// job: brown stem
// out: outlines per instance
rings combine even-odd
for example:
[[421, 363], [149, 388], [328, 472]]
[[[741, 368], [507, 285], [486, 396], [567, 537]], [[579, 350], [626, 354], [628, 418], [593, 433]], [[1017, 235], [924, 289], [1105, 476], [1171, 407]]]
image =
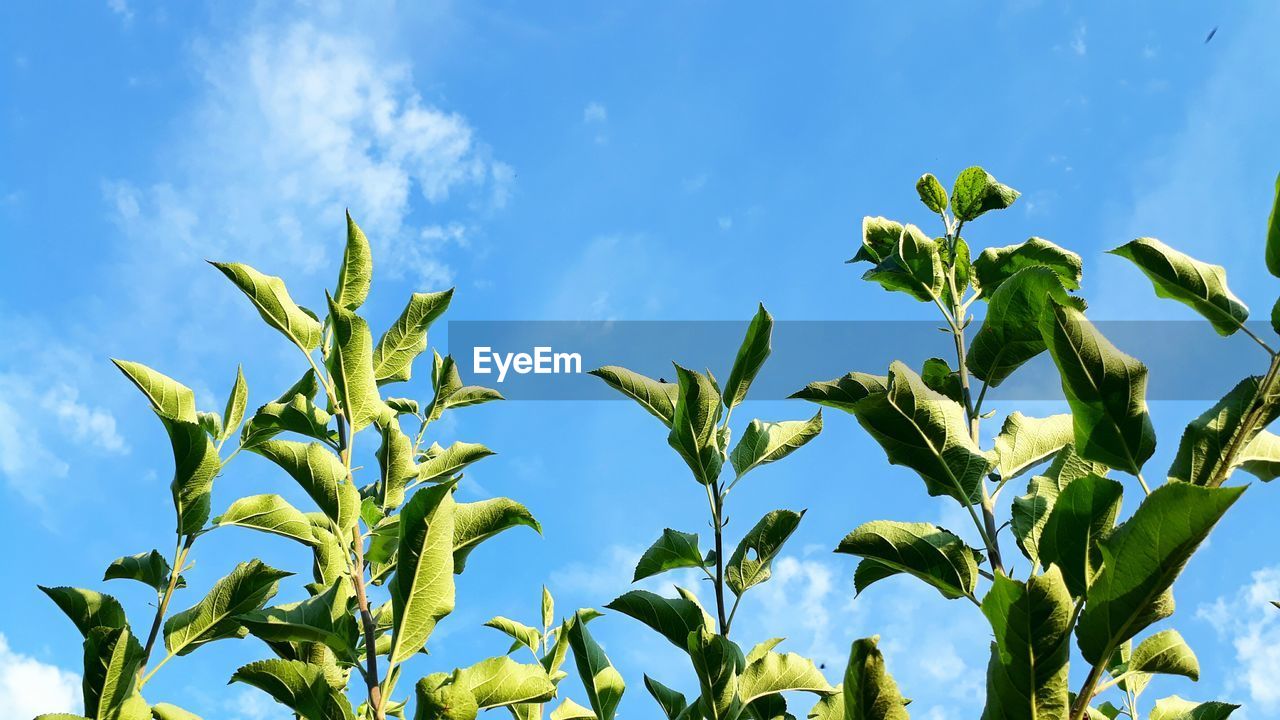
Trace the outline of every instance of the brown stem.
[[[350, 578], [355, 592], [366, 648], [366, 667], [365, 678], [368, 691], [369, 706], [377, 720], [385, 720], [385, 712], [377, 664], [376, 639], [376, 626], [370, 609], [364, 579], [365, 567], [362, 537], [358, 520], [352, 531], [354, 560], [351, 565]], [[354, 483], [351, 468], [351, 440], [344, 414], [336, 413], [335, 417], [339, 436], [339, 451], [346, 470], [348, 481]]]
[[377, 720], [384, 720], [385, 716], [377, 667], [376, 636], [376, 628], [367, 597], [364, 580], [363, 540], [358, 526], [353, 529], [355, 554], [352, 576], [363, 632], [365, 636], [367, 673], [366, 678], [370, 708], [374, 711]]
[[143, 652], [143, 658], [138, 670], [138, 677], [144, 677], [146, 666], [155, 644], [171, 598], [177, 587], [181, 571], [187, 556], [195, 540], [196, 534], [188, 535], [175, 554], [174, 563], [171, 569], [168, 586], [161, 596], [156, 611]]

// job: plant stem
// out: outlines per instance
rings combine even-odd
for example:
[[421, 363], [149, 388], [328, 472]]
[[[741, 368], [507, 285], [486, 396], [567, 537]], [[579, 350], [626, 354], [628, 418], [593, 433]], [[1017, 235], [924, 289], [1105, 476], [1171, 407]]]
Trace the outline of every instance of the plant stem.
[[[376, 626], [371, 613], [364, 580], [365, 567], [363, 549], [363, 539], [358, 522], [353, 529], [353, 558], [349, 563], [351, 581], [353, 585], [366, 646], [366, 668], [364, 674], [368, 691], [369, 706], [376, 720], [385, 720], [385, 711], [377, 664], [376, 641]], [[351, 467], [353, 438], [345, 417], [341, 411], [335, 414], [339, 438], [340, 455], [345, 467], [348, 481], [354, 483]]]
[[714, 582], [718, 624], [721, 635], [727, 637], [729, 629], [729, 622], [726, 612], [724, 590], [724, 565], [723, 542], [723, 503], [724, 497], [718, 485], [713, 483], [706, 486], [712, 514], [712, 524], [714, 535], [714, 549], [716, 560]]
[[[947, 275], [952, 305], [949, 320], [955, 347], [957, 362], [957, 371], [960, 381], [964, 409], [968, 420], [970, 434], [975, 445], [980, 443], [980, 404], [985, 395], [987, 386], [985, 382], [976, 406], [972, 399], [970, 379], [967, 367], [967, 354], [964, 332], [964, 315], [954, 277], [955, 273], [952, 266]], [[998, 541], [998, 531], [994, 511], [994, 502], [988, 491], [985, 479], [979, 479], [982, 495], [981, 502], [983, 513], [982, 527], [986, 532], [980, 532], [987, 545], [987, 554], [993, 570], [1003, 573], [1004, 567]]]
[[1273, 357], [1277, 355], [1276, 351], [1270, 347], [1267, 343], [1247, 328], [1245, 324], [1241, 322], [1238, 327], [1249, 337], [1257, 343]]
[[143, 658], [139, 666], [138, 674], [140, 678], [149, 678], [151, 674], [145, 674], [146, 666], [155, 644], [171, 598], [177, 587], [181, 571], [192, 546], [197, 538], [195, 534], [186, 536], [185, 541], [180, 537], [175, 549], [174, 561], [171, 568], [169, 582], [165, 590], [161, 595], [143, 652]]
[[[1095, 690], [1101, 678], [1105, 662], [1104, 660], [1093, 666], [1079, 692], [1067, 720], [1082, 720], [1091, 701], [1095, 694]], [[1109, 657], [1109, 652], [1103, 657]]]
[[1275, 401], [1275, 386], [1280, 376], [1280, 355], [1273, 355], [1272, 360], [1260, 383], [1248, 410], [1242, 415], [1239, 430], [1230, 440], [1225, 451], [1221, 455], [1216, 467], [1206, 483], [1209, 487], [1219, 487], [1225, 482], [1235, 465], [1235, 458], [1260, 429], [1261, 422], [1270, 411]]

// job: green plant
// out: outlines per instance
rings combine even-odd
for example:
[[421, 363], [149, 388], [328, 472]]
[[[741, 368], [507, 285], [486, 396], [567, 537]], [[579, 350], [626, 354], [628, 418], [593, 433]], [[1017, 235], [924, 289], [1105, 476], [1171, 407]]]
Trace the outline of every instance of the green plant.
[[[988, 618], [994, 633], [984, 718], [1138, 718], [1138, 696], [1157, 673], [1199, 678], [1199, 662], [1175, 629], [1158, 631], [1131, 647], [1140, 633], [1173, 613], [1172, 583], [1212, 528], [1245, 489], [1222, 486], [1237, 466], [1267, 481], [1277, 476], [1280, 438], [1263, 429], [1280, 413], [1280, 355], [1243, 325], [1249, 310], [1227, 288], [1224, 269], [1201, 262], [1146, 237], [1110, 251], [1135, 263], [1154, 284], [1157, 294], [1186, 304], [1207, 319], [1219, 334], [1246, 333], [1271, 359], [1265, 374], [1244, 379], [1185, 430], [1166, 483], [1152, 490], [1142, 471], [1156, 443], [1145, 400], [1147, 369], [1114, 347], [1084, 315], [1085, 302], [1077, 296], [1083, 267], [1080, 256], [1039, 238], [973, 255], [961, 231], [985, 212], [1007, 208], [1019, 195], [977, 166], [959, 174], [950, 197], [932, 174], [922, 176], [916, 186], [922, 203], [941, 219], [944, 235], [933, 239], [915, 226], [867, 216], [855, 261], [873, 265], [863, 277], [937, 308], [953, 341], [956, 367], [937, 357], [927, 360], [919, 373], [898, 361], [883, 376], [854, 372], [833, 381], [813, 383], [794, 396], [851, 413], [894, 463], [919, 473], [929, 495], [950, 497], [968, 511], [983, 546], [972, 549], [954, 533], [927, 523], [872, 521], [852, 530], [836, 551], [861, 557], [854, 576], [857, 592], [888, 576], [907, 573], [937, 589], [944, 598], [968, 600]], [[1047, 350], [1057, 369], [1070, 413], [1039, 419], [1011, 412], [988, 450], [980, 446], [986, 396], [1026, 362]], [[841, 704], [824, 701], [815, 712], [821, 718], [906, 718], [906, 709], [871, 640], [853, 647]], [[1158, 701], [1151, 718], [1223, 718], [1237, 706], [1220, 703], [1190, 703], [1175, 697]], [[1123, 486], [1106, 475], [1112, 470], [1134, 476], [1144, 495], [1135, 512], [1117, 527]], [[1000, 524], [997, 503], [1006, 486], [1047, 462], [1047, 467], [1028, 481], [1027, 494], [1013, 499], [1008, 524]], [[1280, 184], [1265, 246], [1268, 269], [1280, 278]], [[1000, 531], [1008, 526], [1029, 567], [1019, 580], [1000, 545]], [[1089, 673], [1076, 694], [1067, 689], [1072, 634]], [[977, 300], [986, 303], [985, 318], [971, 338], [966, 335]], [[1113, 690], [1122, 705], [1090, 703]], [[1272, 322], [1280, 333], [1279, 303]]]
[[[325, 319], [292, 301], [283, 281], [238, 263], [212, 263], [251, 301], [264, 321], [284, 335], [305, 357], [307, 369], [293, 386], [246, 418], [248, 387], [239, 371], [223, 413], [198, 410], [191, 389], [144, 365], [120, 360], [115, 363], [146, 397], [171, 438], [176, 471], [171, 486], [176, 515], [176, 544], [172, 563], [155, 551], [115, 560], [104, 577], [136, 580], [156, 589], [158, 602], [144, 645], [135, 638], [120, 602], [107, 595], [75, 588], [43, 589], [73, 621], [85, 637], [85, 712], [95, 720], [181, 720], [195, 716], [169, 704], [149, 705], [140, 692], [167, 662], [215, 641], [254, 635], [276, 656], [239, 668], [231, 679], [259, 688], [305, 720], [405, 717], [407, 702], [393, 700], [404, 662], [422, 652], [437, 623], [454, 610], [455, 579], [478, 544], [509, 528], [540, 526], [525, 507], [507, 497], [463, 503], [453, 497], [463, 469], [493, 452], [474, 442], [424, 446], [427, 428], [449, 411], [502, 398], [495, 390], [463, 384], [453, 358], [433, 354], [430, 399], [424, 402], [382, 395], [383, 386], [410, 379], [415, 358], [427, 348], [427, 329], [448, 307], [453, 291], [413, 294], [404, 310], [376, 344], [358, 311], [368, 294], [372, 276], [371, 250], [364, 234], [348, 214], [346, 247], [335, 291], [328, 298]], [[313, 581], [301, 601], [269, 607], [281, 580], [292, 574], [253, 560], [240, 564], [189, 610], [168, 614], [198, 539], [224, 527], [242, 527], [290, 538], [311, 552]], [[558, 664], [522, 664], [503, 656], [417, 682], [415, 719], [473, 718], [478, 709], [546, 702], [554, 696]], [[241, 498], [210, 521], [212, 483], [243, 450], [260, 455], [284, 470], [313, 501], [318, 511], [303, 512], [275, 493]], [[379, 440], [364, 485], [357, 484], [356, 441], [362, 432]], [[365, 702], [354, 710], [346, 694], [353, 676], [359, 679]], [[149, 663], [162, 629], [165, 654], [157, 663]], [[412, 439], [401, 427], [405, 417], [417, 425]], [[235, 438], [235, 449], [221, 452]]]
[[[829, 695], [833, 690], [813, 662], [796, 654], [774, 652], [781, 639], [768, 640], [745, 653], [729, 636], [741, 599], [748, 590], [770, 579], [772, 563], [800, 522], [804, 511], [776, 510], [768, 513], [743, 536], [733, 552], [726, 557], [723, 536], [727, 517], [726, 504], [731, 492], [751, 470], [784, 458], [816, 437], [822, 429], [822, 411], [807, 421], [765, 422], [753, 419], [731, 451], [731, 414], [746, 398], [751, 385], [771, 351], [772, 319], [762, 305], [750, 324], [722, 389], [710, 372], [702, 373], [675, 365], [677, 383], [660, 382], [618, 366], [606, 366], [591, 372], [653, 414], [669, 429], [668, 442], [689, 467], [696, 482], [705, 490], [714, 544], [704, 555], [696, 534], [667, 529], [643, 555], [635, 568], [634, 581], [679, 568], [695, 568], [705, 573], [714, 590], [715, 617], [706, 612], [693, 592], [677, 587], [679, 597], [670, 598], [642, 590], [629, 591], [606, 606], [640, 621], [689, 655], [702, 690], [691, 705], [683, 695], [646, 676], [646, 686], [668, 719], [734, 720], [741, 717], [768, 720], [786, 715], [785, 691], [800, 690]], [[612, 713], [595, 708], [600, 720], [611, 720]], [[733, 472], [725, 478], [726, 462]]]

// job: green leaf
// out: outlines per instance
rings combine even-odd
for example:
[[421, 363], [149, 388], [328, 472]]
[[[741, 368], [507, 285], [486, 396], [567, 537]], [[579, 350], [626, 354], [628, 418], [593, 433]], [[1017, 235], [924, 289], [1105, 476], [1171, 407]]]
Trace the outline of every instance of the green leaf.
[[916, 471], [924, 480], [930, 496], [950, 496], [967, 505], [977, 501], [981, 493], [981, 482], [991, 465], [991, 460], [970, 437], [964, 410], [958, 403], [927, 388], [919, 376], [902, 362], [896, 361], [889, 367], [888, 388], [885, 392], [871, 394], [856, 403], [853, 409], [858, 421], [884, 449], [891, 464], [906, 466]]
[[739, 679], [745, 667], [745, 659], [740, 648], [726, 637], [715, 633], [708, 627], [696, 633], [690, 633], [687, 643], [687, 649], [697, 674], [702, 692], [698, 704], [706, 720], [729, 720], [740, 717], [744, 705], [738, 695]]
[[920, 177], [916, 184], [916, 188], [921, 201], [928, 209], [937, 214], [943, 214], [948, 205], [948, 194], [936, 177], [929, 172]]
[[844, 702], [844, 720], [910, 720], [905, 708], [906, 702], [902, 697], [895, 681], [887, 671], [883, 656], [877, 647], [879, 636], [855, 640], [852, 646], [850, 656], [841, 690]]
[[835, 691], [812, 661], [794, 653], [768, 653], [747, 665], [740, 676], [738, 692], [743, 702], [748, 704], [763, 696], [786, 691], [805, 691], [820, 694], [829, 694]]
[[352, 433], [356, 433], [374, 421], [394, 412], [382, 401], [374, 374], [372, 362], [372, 342], [367, 323], [356, 314], [338, 305], [335, 300], [329, 299], [330, 318], [334, 334], [333, 346], [327, 361], [334, 388], [343, 413], [350, 425]]
[[961, 382], [958, 372], [951, 369], [948, 363], [943, 359], [934, 357], [926, 359], [922, 366], [921, 373], [921, 378], [927, 387], [959, 403], [963, 403], [963, 391]]
[[244, 426], [241, 432], [241, 444], [243, 449], [248, 449], [283, 432], [294, 432], [335, 445], [337, 441], [336, 433], [327, 428], [332, 416], [327, 412], [313, 403], [319, 386], [314, 370], [308, 370], [301, 379], [276, 400], [260, 407]]
[[606, 607], [640, 621], [678, 647], [684, 649], [687, 645], [690, 633], [698, 631], [706, 625], [703, 611], [695, 602], [681, 598], [667, 598], [648, 591], [634, 590], [622, 595], [609, 603]]
[[765, 582], [771, 577], [771, 564], [780, 552], [783, 545], [795, 530], [803, 517], [805, 511], [776, 510], [768, 513], [743, 537], [730, 557], [725, 568], [725, 583], [735, 595], [740, 596], [748, 589]]
[[215, 478], [221, 469], [221, 462], [216, 448], [207, 434], [198, 424], [160, 416], [161, 420], [169, 434], [175, 465], [174, 475], [170, 487], [177, 516], [177, 532], [182, 535], [194, 534], [202, 530], [210, 514], [212, 486]]
[[198, 420], [197, 424], [208, 434], [210, 438], [216, 441], [222, 436], [224, 432], [221, 415], [215, 412], [207, 412], [201, 411], [197, 413]]
[[417, 482], [439, 482], [449, 478], [474, 462], [495, 454], [492, 450], [478, 443], [455, 442], [447, 448], [441, 448], [435, 444], [424, 453], [417, 471]]
[[549, 716], [549, 720], [596, 720], [596, 716], [593, 711], [580, 705], [569, 698], [565, 698], [560, 705], [553, 709]]
[[150, 708], [138, 693], [138, 671], [143, 661], [143, 650], [127, 627], [111, 628], [99, 626], [92, 629], [86, 636], [84, 647], [84, 703], [86, 715], [97, 720], [151, 720]]
[[876, 282], [889, 291], [903, 292], [922, 302], [929, 302], [941, 297], [946, 281], [945, 270], [938, 243], [927, 236], [916, 226], [907, 223], [892, 252], [884, 256], [875, 267], [865, 272], [862, 279]]
[[661, 382], [619, 366], [603, 366], [587, 373], [603, 379], [607, 384], [638, 403], [647, 411], [662, 421], [670, 429], [675, 413], [675, 406], [678, 396], [678, 386], [674, 383]]
[[1068, 710], [1068, 666], [1073, 603], [1061, 574], [1055, 566], [1044, 574], [1031, 577], [1024, 584], [997, 572], [991, 589], [982, 601], [982, 610], [991, 623], [995, 637], [988, 673], [987, 703], [983, 718], [1066, 718]]
[[553, 625], [555, 616], [554, 611], [554, 597], [545, 585], [542, 587], [541, 604], [541, 618], [543, 627], [548, 628]]
[[485, 622], [484, 626], [496, 629], [510, 637], [518, 643], [532, 650], [536, 653], [543, 634], [536, 629], [502, 616], [497, 616]]
[[257, 445], [252, 450], [270, 460], [288, 473], [311, 498], [340, 531], [349, 532], [355, 525], [359, 515], [360, 499], [358, 490], [347, 479], [347, 469], [335, 454], [319, 443], [307, 443], [279, 440], [270, 440]]
[[382, 336], [373, 350], [373, 372], [378, 384], [410, 380], [412, 372], [412, 363], [427, 347], [428, 330], [432, 323], [446, 311], [450, 304], [453, 293], [451, 289], [443, 292], [412, 294], [405, 308], [396, 321]]
[[739, 349], [724, 388], [723, 402], [726, 408], [731, 409], [741, 403], [746, 398], [749, 388], [771, 351], [771, 337], [774, 320], [761, 303], [757, 312], [750, 323], [743, 341]]
[[1034, 476], [1029, 481], [1027, 494], [1014, 498], [1011, 509], [1011, 530], [1019, 547], [1027, 558], [1035, 565], [1039, 564], [1043, 529], [1052, 508], [1061, 489], [1058, 482], [1046, 476]]
[[771, 638], [755, 645], [745, 656], [745, 661], [748, 665], [762, 657], [783, 642], [785, 638]]
[[111, 359], [117, 368], [147, 397], [156, 413], [163, 417], [193, 423], [198, 422], [194, 393], [189, 388], [173, 379], [140, 363], [116, 359]]
[[[872, 521], [859, 526], [841, 541], [835, 552], [855, 555], [865, 559], [860, 566], [856, 590], [860, 593], [872, 582], [897, 573], [908, 573], [936, 588], [948, 599], [973, 596], [978, 576], [978, 554], [953, 533], [928, 523], [910, 523], [890, 521]], [[871, 562], [873, 568], [884, 572], [867, 576], [861, 568]]]
[[1075, 308], [1050, 303], [1041, 319], [1040, 326], [1045, 342], [1061, 376], [1063, 390], [1072, 411], [1076, 450], [1081, 456], [1136, 475], [1154, 452], [1156, 441], [1145, 399], [1147, 376], [1147, 367], [1118, 350]]
[[459, 684], [471, 691], [480, 709], [484, 709], [528, 702], [547, 702], [555, 697], [556, 687], [542, 667], [536, 664], [520, 664], [506, 655], [485, 660], [455, 673], [454, 683]]
[[437, 622], [452, 611], [455, 603], [454, 564], [455, 503], [452, 496], [453, 483], [427, 487], [415, 493], [402, 510], [396, 572], [389, 584], [394, 610], [394, 639], [391, 663], [403, 662], [423, 649]]
[[177, 532], [184, 535], [199, 532], [208, 518], [212, 483], [221, 466], [217, 451], [205, 430], [200, 423], [192, 391], [180, 383], [144, 365], [127, 361], [113, 360], [116, 365], [146, 396], [169, 434], [175, 463], [175, 469], [171, 489], [177, 515]]
[[371, 248], [365, 234], [352, 218], [348, 210], [346, 214], [347, 230], [347, 239], [333, 300], [340, 306], [353, 311], [360, 307], [368, 296], [372, 278], [373, 265]]
[[470, 553], [481, 543], [508, 529], [523, 526], [530, 527], [541, 535], [541, 526], [525, 506], [508, 498], [500, 497], [476, 502], [456, 504], [453, 540], [453, 569], [455, 573], [463, 572]]
[[409, 415], [418, 416], [420, 409], [419, 402], [407, 398], [389, 397], [384, 399], [389, 408], [391, 408], [399, 415]]
[[238, 565], [226, 576], [217, 581], [206, 596], [195, 605], [170, 617], [164, 625], [164, 638], [166, 647], [171, 654], [183, 656], [208, 643], [223, 639], [244, 637], [247, 632], [238, 619], [242, 615], [260, 609], [276, 594], [280, 580], [293, 574], [270, 567], [256, 559]]
[[1083, 263], [1079, 255], [1042, 238], [1033, 237], [1024, 242], [998, 248], [989, 248], [983, 251], [973, 263], [974, 278], [984, 297], [989, 298], [1008, 280], [1023, 269], [1031, 267], [1046, 267], [1058, 277], [1063, 288], [1069, 290], [1079, 289], [1082, 276]]
[[707, 486], [717, 481], [724, 460], [717, 438], [717, 427], [722, 411], [720, 391], [711, 377], [682, 367], [677, 364], [676, 369], [678, 379], [679, 391], [668, 442], [684, 459], [697, 481]]
[[961, 222], [970, 221], [991, 210], [1007, 209], [1021, 194], [1012, 188], [1000, 183], [982, 168], [975, 166], [966, 169], [958, 175], [952, 191], [951, 204], [954, 215]]
[[1195, 681], [1199, 681], [1200, 667], [1195, 654], [1176, 630], [1168, 629], [1157, 633], [1143, 640], [1133, 652], [1128, 664], [1128, 670], [1132, 672], [1183, 676]]
[[1261, 455], [1256, 451], [1265, 449], [1267, 440], [1253, 447], [1253, 442], [1261, 428], [1269, 424], [1280, 415], [1280, 405], [1273, 403], [1261, 407], [1263, 411], [1253, 424], [1247, 426], [1242, 420], [1256, 408], [1262, 377], [1246, 377], [1213, 406], [1186, 426], [1169, 473], [1169, 477], [1196, 485], [1216, 486], [1225, 481], [1235, 467], [1246, 460], [1251, 448], [1255, 457]]
[[904, 225], [879, 216], [865, 216], [862, 221], [861, 232], [861, 244], [857, 253], [846, 263], [867, 262], [878, 264], [896, 251], [899, 240], [904, 232]]
[[1153, 238], [1140, 238], [1108, 252], [1131, 261], [1151, 280], [1159, 297], [1176, 300], [1190, 307], [1208, 320], [1220, 335], [1229, 336], [1241, 328], [1249, 314], [1248, 307], [1228, 289], [1225, 269], [1221, 266], [1204, 263], [1176, 250]]
[[465, 686], [450, 681], [450, 677], [443, 673], [435, 673], [419, 680], [416, 685], [417, 707], [413, 720], [475, 720], [479, 711], [479, 707], [475, 697]]
[[1000, 432], [993, 441], [997, 459], [996, 468], [1000, 475], [1002, 484], [1047, 460], [1073, 441], [1073, 426], [1070, 414], [1059, 414], [1044, 418], [1028, 417], [1016, 411], [1007, 416]]
[[1280, 437], [1267, 431], [1261, 431], [1248, 443], [1238, 457], [1239, 464], [1242, 469], [1265, 482], [1269, 482], [1280, 476]]
[[949, 247], [945, 238], [934, 238], [939, 247], [945, 264], [952, 268], [954, 275], [954, 293], [950, 281], [944, 287], [943, 299], [951, 306], [962, 305], [964, 292], [970, 285], [972, 281], [972, 263], [970, 249], [964, 238], [957, 237]]
[[305, 720], [356, 720], [350, 704], [340, 689], [335, 688], [328, 682], [323, 666], [293, 660], [272, 659], [255, 662], [240, 668], [232, 675], [231, 681], [247, 684], [265, 692], [278, 702], [291, 709]]
[[265, 275], [250, 266], [238, 263], [228, 263], [210, 262], [219, 270], [249, 298], [266, 323], [281, 332], [297, 346], [308, 352], [319, 347], [322, 337], [322, 326], [318, 319], [297, 305], [290, 296], [283, 280], [279, 277]]
[[1040, 330], [1040, 320], [1047, 306], [1055, 302], [1084, 310], [1084, 301], [1068, 294], [1057, 275], [1045, 267], [1031, 267], [1020, 271], [1003, 284], [990, 296], [986, 318], [971, 342], [966, 364], [976, 377], [994, 387], [998, 386], [1016, 370], [1046, 349], [1046, 342]]
[[[1240, 707], [1239, 705], [1216, 701], [1197, 703], [1185, 700], [1175, 695], [1157, 701], [1150, 715], [1150, 720], [1224, 720], [1233, 712]], [[1273, 274], [1280, 275], [1277, 271], [1273, 270]]]
[[806, 444], [821, 432], [823, 422], [821, 409], [814, 417], [806, 421], [764, 422], [758, 419], [752, 420], [739, 442], [730, 455], [730, 460], [739, 478], [754, 468], [780, 460]]
[[573, 653], [578, 672], [586, 691], [589, 703], [599, 720], [613, 720], [619, 703], [625, 690], [625, 684], [622, 677], [612, 665], [603, 650], [586, 629], [587, 622], [580, 611], [568, 628], [567, 634], [569, 643]]
[[311, 530], [314, 541], [312, 545], [313, 561], [313, 577], [318, 584], [327, 585], [336, 578], [345, 576], [348, 570], [350, 542], [345, 539], [341, 542], [330, 532], [331, 521], [321, 513], [306, 513], [306, 517], [311, 524]]
[[299, 602], [258, 610], [240, 615], [238, 619], [250, 633], [268, 643], [320, 643], [332, 650], [341, 662], [354, 663], [360, 660], [356, 650], [360, 631], [351, 610], [351, 593], [347, 581], [339, 578], [319, 593]]
[[1105, 660], [1116, 647], [1135, 636], [1152, 623], [1172, 613], [1172, 598], [1168, 590], [1191, 556], [1225, 512], [1239, 497], [1245, 488], [1206, 488], [1179, 482], [1171, 482], [1156, 489], [1143, 501], [1132, 517], [1101, 542], [1103, 566], [1090, 587], [1076, 630], [1079, 646], [1087, 662], [1096, 664]]
[[676, 720], [685, 710], [688, 706], [687, 700], [683, 694], [666, 686], [645, 674], [644, 679], [645, 686], [659, 706], [667, 720]]
[[238, 365], [236, 378], [229, 394], [223, 415], [223, 429], [218, 438], [219, 443], [224, 442], [235, 434], [244, 418], [248, 395], [247, 383], [243, 374], [242, 367]]
[[635, 568], [633, 582], [674, 569], [705, 566], [703, 555], [698, 546], [698, 535], [680, 532], [669, 528], [664, 530], [662, 536], [642, 555]]
[[156, 549], [152, 551], [118, 558], [109, 565], [104, 574], [103, 580], [118, 579], [131, 579], [147, 585], [160, 592], [166, 589], [169, 582], [171, 569], [167, 560]]
[[1118, 482], [1091, 475], [1075, 481], [1066, 486], [1057, 498], [1045, 523], [1039, 546], [1039, 560], [1046, 568], [1055, 563], [1060, 569], [1066, 586], [1074, 597], [1084, 597], [1091, 582], [1102, 566], [1103, 560], [1099, 543], [1113, 528], [1120, 509], [1123, 486]]
[[1273, 206], [1269, 217], [1266, 237], [1265, 256], [1266, 267], [1273, 276], [1280, 277], [1280, 176], [1277, 176]]
[[54, 587], [36, 586], [59, 607], [75, 625], [82, 635], [87, 637], [90, 631], [97, 627], [105, 627], [115, 629], [127, 627], [128, 623], [123, 607], [114, 597], [91, 590], [67, 587]]
[[855, 412], [856, 403], [871, 394], [885, 392], [888, 388], [888, 377], [858, 372], [852, 372], [840, 378], [830, 381], [823, 381], [811, 383], [801, 390], [789, 396], [789, 399], [803, 399], [825, 406], [834, 408], [851, 414]]
[[315, 544], [315, 536], [312, 530], [312, 524], [303, 513], [295, 508], [282, 497], [275, 494], [261, 494], [238, 499], [220, 516], [213, 519], [212, 524], [216, 526], [236, 526], [254, 529], [292, 539], [307, 545]]
[[151, 708], [151, 713], [154, 720], [202, 720], [200, 717], [188, 711], [168, 703], [158, 703]]
[[410, 482], [419, 478], [419, 469], [413, 457], [413, 442], [401, 429], [399, 422], [394, 418], [387, 418], [380, 426], [381, 444], [376, 453], [380, 471], [377, 492], [378, 506], [383, 513], [389, 512], [403, 504], [406, 488]]

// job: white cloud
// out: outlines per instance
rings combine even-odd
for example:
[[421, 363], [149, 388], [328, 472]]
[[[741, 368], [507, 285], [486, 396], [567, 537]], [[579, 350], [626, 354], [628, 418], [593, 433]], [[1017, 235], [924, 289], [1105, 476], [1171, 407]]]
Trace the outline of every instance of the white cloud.
[[595, 123], [603, 123], [607, 121], [608, 117], [607, 108], [602, 104], [598, 102], [592, 101], [585, 106], [583, 113], [583, 122], [588, 124]]
[[1280, 675], [1280, 612], [1270, 602], [1280, 599], [1280, 564], [1253, 572], [1250, 583], [1243, 586], [1232, 596], [1220, 597], [1213, 603], [1200, 606], [1197, 610], [1197, 617], [1210, 623], [1221, 636], [1230, 640], [1234, 647], [1239, 670], [1231, 675], [1226, 691], [1245, 689], [1261, 711], [1272, 713], [1280, 709], [1280, 686], [1275, 681]]
[[[649, 236], [639, 233], [601, 235], [592, 239], [585, 247], [575, 252], [572, 260], [565, 262], [558, 290], [550, 296], [545, 314], [552, 319], [581, 320], [614, 320], [628, 314], [633, 318], [653, 317], [662, 307], [668, 290], [667, 271], [663, 250]], [[645, 282], [636, 282], [636, 278], [643, 278]]]
[[227, 701], [228, 710], [233, 714], [231, 720], [288, 720], [295, 716], [284, 707], [276, 702], [263, 692], [255, 689], [245, 689]]
[[4, 635], [0, 633], [0, 707], [5, 709], [7, 717], [28, 718], [47, 713], [80, 713], [82, 709], [80, 679], [76, 674], [13, 651]]
[[428, 228], [415, 227], [411, 217], [415, 199], [445, 208], [463, 192], [467, 214], [488, 212], [508, 202], [514, 169], [496, 160], [463, 115], [433, 106], [418, 91], [409, 65], [383, 56], [377, 44], [357, 33], [329, 33], [307, 22], [257, 27], [226, 46], [200, 49], [197, 55], [204, 84], [201, 99], [185, 119], [186, 131], [167, 152], [174, 176], [148, 184], [127, 180], [108, 182], [103, 189], [117, 222], [128, 238], [130, 274], [145, 274], [158, 283], [172, 283], [174, 263], [189, 267], [204, 257], [225, 256], [306, 273], [328, 267], [340, 251], [341, 209], [348, 207], [370, 237], [380, 268], [418, 274], [414, 281], [448, 283], [452, 274]]
[[1087, 27], [1082, 23], [1077, 28], [1070, 45], [1073, 52], [1079, 56], [1083, 56], [1087, 54], [1087, 46], [1086, 41]]
[[733, 226], [733, 218], [729, 216], [721, 216], [717, 218], [718, 227], [722, 231], [729, 231]]
[[71, 458], [83, 451], [120, 455], [129, 452], [128, 445], [118, 431], [115, 417], [107, 409], [80, 402], [78, 387], [91, 385], [95, 374], [85, 363], [84, 356], [55, 341], [36, 341], [38, 331], [10, 315], [0, 322], [0, 335], [6, 338], [7, 345], [0, 353], [0, 363], [16, 365], [19, 358], [26, 369], [20, 372], [0, 372], [0, 473], [11, 488], [33, 504], [40, 505], [51, 490], [69, 476]]
[[121, 17], [126, 24], [130, 23], [134, 17], [134, 13], [127, 0], [107, 0], [107, 5], [110, 10]]

